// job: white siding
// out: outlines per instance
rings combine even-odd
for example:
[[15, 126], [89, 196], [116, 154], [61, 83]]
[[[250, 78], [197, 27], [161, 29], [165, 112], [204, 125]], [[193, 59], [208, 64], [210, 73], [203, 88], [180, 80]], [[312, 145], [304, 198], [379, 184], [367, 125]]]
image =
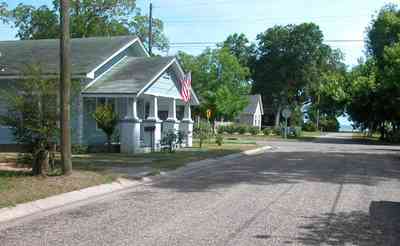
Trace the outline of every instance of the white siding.
[[257, 127], [261, 128], [262, 115], [261, 114], [261, 107], [260, 103], [258, 103], [255, 114], [254, 115], [255, 121], [253, 125], [253, 126], [257, 126]]

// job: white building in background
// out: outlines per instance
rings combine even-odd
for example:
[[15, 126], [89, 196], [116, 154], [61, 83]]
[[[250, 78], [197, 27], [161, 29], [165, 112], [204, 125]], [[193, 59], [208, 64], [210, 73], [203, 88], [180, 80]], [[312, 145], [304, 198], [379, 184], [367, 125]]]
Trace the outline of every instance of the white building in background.
[[262, 117], [264, 113], [261, 95], [257, 94], [255, 95], [249, 95], [248, 98], [249, 103], [248, 104], [245, 108], [240, 114], [237, 119], [237, 122], [241, 124], [258, 127], [261, 129], [262, 121]]

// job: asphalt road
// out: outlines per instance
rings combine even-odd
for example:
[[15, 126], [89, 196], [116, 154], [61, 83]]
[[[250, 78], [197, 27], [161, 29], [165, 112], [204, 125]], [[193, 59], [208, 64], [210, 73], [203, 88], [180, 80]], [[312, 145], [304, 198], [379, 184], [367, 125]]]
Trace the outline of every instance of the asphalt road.
[[[0, 245], [94, 245], [98, 246], [103, 245], [243, 245], [400, 245], [393, 218], [399, 215], [396, 202], [400, 202], [400, 146], [371, 145], [348, 140], [346, 135], [328, 135], [323, 138], [310, 142], [267, 142], [274, 148], [263, 154], [218, 162], [198, 169], [183, 169], [171, 175], [162, 177], [155, 182], [140, 186], [122, 194], [117, 194], [77, 207], [21, 222], [0, 230]], [[373, 201], [384, 201], [379, 203], [370, 211], [370, 206]]]

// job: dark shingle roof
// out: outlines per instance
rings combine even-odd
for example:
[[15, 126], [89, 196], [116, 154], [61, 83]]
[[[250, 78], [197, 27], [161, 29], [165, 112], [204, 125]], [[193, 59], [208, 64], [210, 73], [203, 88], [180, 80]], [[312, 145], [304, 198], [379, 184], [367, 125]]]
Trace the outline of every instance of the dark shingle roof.
[[[59, 71], [59, 39], [43, 39], [41, 40], [2, 41], [0, 43], [0, 51], [2, 55], [0, 58], [0, 65], [4, 68], [4, 71], [0, 71], [0, 75], [18, 75], [22, 73], [28, 64], [40, 64], [44, 74], [57, 74]], [[86, 74], [95, 68], [105, 60], [124, 46], [136, 38], [135, 36], [119, 36], [115, 37], [97, 37], [87, 38], [71, 39], [71, 54], [72, 72], [74, 75], [79, 74]]]
[[243, 111], [242, 113], [249, 114], [254, 114], [256, 112], [258, 103], [260, 102], [261, 108], [262, 111], [262, 101], [260, 93], [255, 95], [250, 95], [248, 96], [248, 100], [249, 102], [247, 106]]
[[172, 57], [125, 57], [121, 62], [114, 66], [111, 70], [83, 92], [87, 94], [109, 94], [113, 93], [134, 94], [138, 93], [146, 85], [170, 63], [176, 58]]

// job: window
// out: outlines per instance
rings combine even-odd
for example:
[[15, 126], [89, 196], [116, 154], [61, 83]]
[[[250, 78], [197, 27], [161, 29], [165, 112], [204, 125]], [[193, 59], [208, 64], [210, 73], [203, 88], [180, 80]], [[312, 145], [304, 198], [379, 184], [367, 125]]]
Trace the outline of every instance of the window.
[[145, 119], [147, 119], [149, 117], [150, 113], [150, 104], [151, 103], [147, 102], [146, 101], [144, 111], [145, 115]]

